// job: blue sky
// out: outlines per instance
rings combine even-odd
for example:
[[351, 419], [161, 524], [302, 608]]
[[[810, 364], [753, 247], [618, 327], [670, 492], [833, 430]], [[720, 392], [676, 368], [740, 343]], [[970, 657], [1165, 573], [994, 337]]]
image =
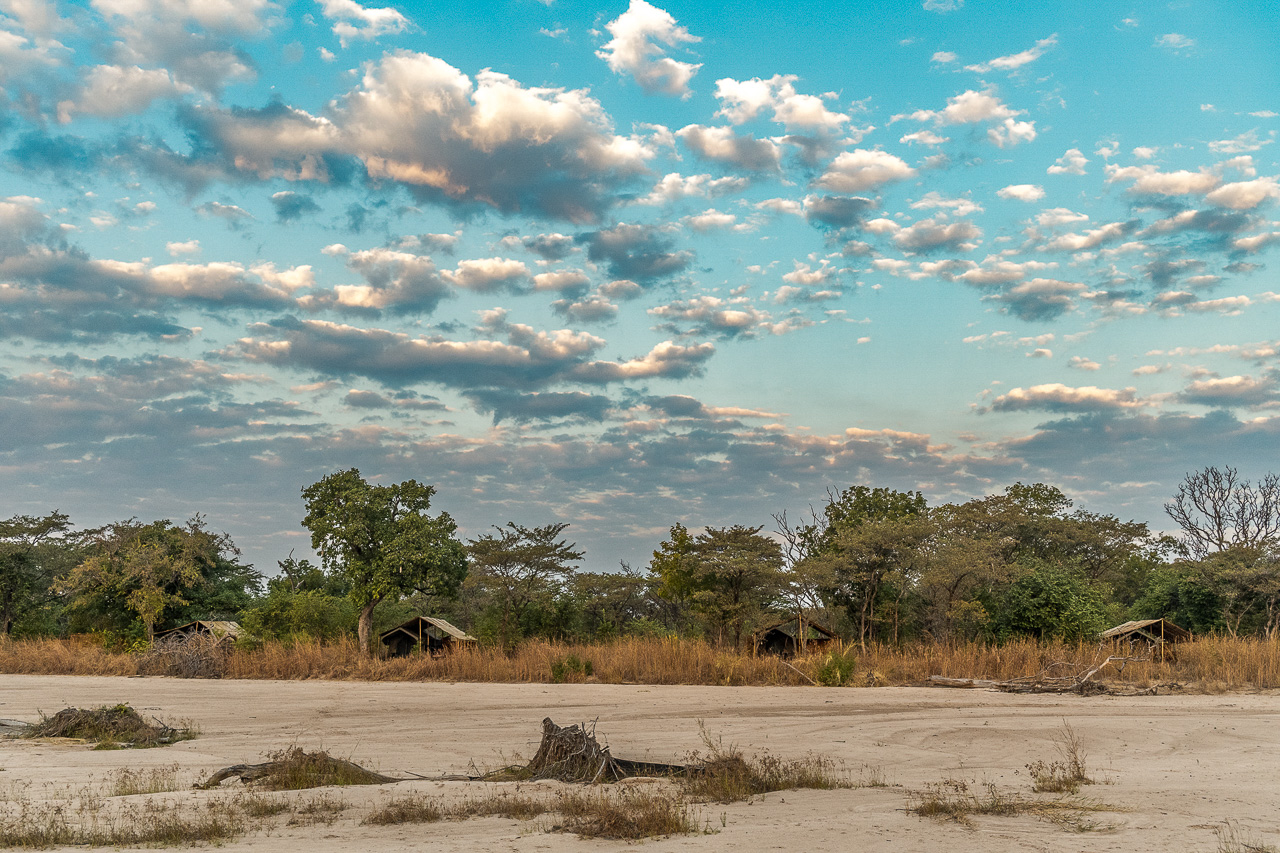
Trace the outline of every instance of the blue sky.
[[1280, 243], [1280, 18], [1268, 2], [1021, 4], [953, 0], [889, 3], [579, 3], [566, 0], [381, 6], [342, 0], [96, 0], [88, 3], [0, 0], [0, 516], [63, 509], [79, 524], [204, 514], [262, 569], [307, 544], [298, 490], [327, 473], [353, 465], [382, 482], [412, 478], [437, 485], [437, 502], [472, 536], [491, 524], [569, 522], [592, 570], [645, 561], [671, 525], [765, 524], [852, 483], [921, 489], [934, 504], [997, 492], [1015, 481], [1055, 483], [1085, 507], [1167, 527], [1161, 508], [1187, 470], [1229, 464], [1251, 477], [1280, 467], [1280, 284], [1274, 270]]

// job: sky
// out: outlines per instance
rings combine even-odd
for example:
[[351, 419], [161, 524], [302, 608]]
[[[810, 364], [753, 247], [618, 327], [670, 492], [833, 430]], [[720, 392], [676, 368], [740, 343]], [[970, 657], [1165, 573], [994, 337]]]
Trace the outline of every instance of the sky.
[[921, 490], [933, 505], [996, 493], [1018, 481], [1056, 484], [1080, 506], [1169, 529], [1162, 507], [1187, 471], [1230, 464], [1251, 478], [1280, 468], [1280, 20], [1270, 0], [1018, 4], [980, 0], [815, 3], [528, 0], [362, 5], [354, 0], [0, 0], [0, 517], [63, 510], [79, 525], [201, 515], [267, 574], [289, 553], [310, 554], [300, 490], [328, 473], [354, 466], [373, 482], [428, 482], [465, 537], [497, 524], [566, 522], [591, 571], [644, 564], [672, 526], [766, 525], [821, 504], [828, 489], [858, 484]]

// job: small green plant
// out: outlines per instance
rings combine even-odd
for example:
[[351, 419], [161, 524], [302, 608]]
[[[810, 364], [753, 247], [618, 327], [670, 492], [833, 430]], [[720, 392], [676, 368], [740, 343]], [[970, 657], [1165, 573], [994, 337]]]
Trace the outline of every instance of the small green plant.
[[835, 687], [849, 685], [857, 669], [857, 661], [852, 650], [839, 650], [830, 652], [814, 670], [814, 679], [819, 685]]
[[286, 825], [291, 826], [309, 826], [318, 824], [329, 825], [334, 823], [340, 813], [348, 808], [347, 802], [324, 793], [316, 795], [313, 799], [303, 801], [292, 806], [292, 814]]
[[570, 654], [565, 657], [553, 660], [550, 665], [552, 681], [557, 684], [592, 676], [594, 672], [593, 663], [589, 660], [583, 660], [575, 654]]
[[1250, 831], [1241, 827], [1237, 821], [1227, 819], [1221, 827], [1215, 828], [1214, 832], [1218, 840], [1217, 853], [1276, 853], [1277, 847], [1265, 843]]

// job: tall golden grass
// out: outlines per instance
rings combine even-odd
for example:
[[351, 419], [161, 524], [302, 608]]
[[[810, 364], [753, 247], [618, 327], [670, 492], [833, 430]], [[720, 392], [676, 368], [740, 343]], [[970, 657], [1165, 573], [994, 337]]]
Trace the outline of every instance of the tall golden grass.
[[[254, 649], [235, 649], [226, 658], [222, 673], [225, 678], [546, 683], [557, 681], [655, 684], [797, 686], [822, 681], [833, 654], [853, 659], [852, 673], [842, 682], [850, 686], [923, 685], [930, 675], [1001, 680], [1034, 675], [1055, 662], [1069, 662], [1083, 667], [1107, 655], [1095, 643], [1066, 644], [1019, 640], [999, 646], [975, 643], [845, 646], [785, 660], [722, 649], [702, 641], [673, 638], [629, 638], [606, 643], [573, 645], [529, 640], [510, 653], [488, 648], [463, 649], [440, 657], [420, 655], [389, 659], [362, 657], [353, 641], [268, 643]], [[1209, 692], [1280, 687], [1280, 641], [1255, 638], [1206, 637], [1178, 647], [1176, 660], [1128, 663], [1122, 672], [1111, 666], [1103, 675], [1105, 681], [1140, 687], [1172, 682]], [[63, 640], [0, 640], [0, 674], [139, 675], [139, 656]]]

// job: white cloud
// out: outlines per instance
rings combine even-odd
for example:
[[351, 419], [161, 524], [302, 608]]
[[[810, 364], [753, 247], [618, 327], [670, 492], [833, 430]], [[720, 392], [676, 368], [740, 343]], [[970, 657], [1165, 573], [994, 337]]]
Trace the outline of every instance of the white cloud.
[[954, 11], [963, 7], [965, 0], [924, 0], [923, 5], [923, 9], [934, 12], [943, 13]]
[[1214, 204], [1238, 210], [1254, 209], [1267, 200], [1280, 198], [1280, 184], [1275, 177], [1264, 177], [1248, 181], [1227, 183], [1207, 194], [1206, 199]]
[[931, 62], [941, 64], [947, 64], [956, 62], [958, 58], [956, 53], [948, 51], [936, 51], [931, 58]]
[[1085, 175], [1085, 165], [1089, 162], [1079, 149], [1073, 148], [1067, 150], [1057, 161], [1046, 169], [1048, 174], [1062, 174]]
[[464, 260], [459, 263], [456, 270], [443, 272], [441, 276], [456, 286], [480, 292], [488, 292], [514, 285], [528, 278], [529, 272], [524, 262], [498, 257]]
[[752, 134], [737, 136], [731, 127], [708, 127], [700, 125], [688, 125], [675, 134], [687, 145], [702, 157], [753, 171], [776, 171], [780, 165], [782, 149], [772, 139], [756, 139]]
[[166, 69], [145, 69], [135, 66], [100, 65], [91, 68], [85, 76], [81, 90], [75, 98], [58, 102], [58, 120], [63, 123], [69, 122], [76, 113], [104, 117], [117, 117], [143, 112], [156, 100], [163, 98], [175, 98], [194, 91], [192, 86], [175, 81]]
[[595, 52], [615, 73], [631, 75], [646, 92], [686, 97], [691, 94], [688, 84], [702, 65], [678, 61], [667, 56], [657, 42], [672, 48], [684, 43], [697, 43], [701, 38], [692, 35], [667, 12], [642, 0], [631, 0], [628, 10], [605, 26], [613, 38]]
[[1132, 232], [1133, 224], [1126, 222], [1115, 222], [1081, 233], [1073, 233], [1065, 234], [1055, 238], [1048, 243], [1045, 248], [1051, 250], [1077, 251], [1095, 248], [1105, 242], [1121, 238]]
[[716, 114], [736, 125], [757, 117], [762, 110], [771, 108], [774, 121], [788, 127], [815, 130], [838, 131], [849, 119], [848, 115], [828, 110], [822, 98], [795, 92], [794, 83], [798, 78], [793, 75], [775, 75], [769, 79], [754, 78], [746, 81], [724, 78], [717, 81], [715, 95], [721, 103], [721, 108]]
[[858, 192], [879, 187], [884, 184], [913, 177], [917, 171], [899, 158], [881, 150], [856, 149], [851, 152], [842, 152], [828, 166], [825, 172], [815, 183], [824, 188], [838, 192]]
[[409, 26], [408, 18], [392, 7], [374, 8], [364, 7], [352, 0], [318, 0], [324, 16], [335, 23], [331, 29], [338, 38], [343, 48], [348, 47], [351, 41], [356, 39], [373, 40], [385, 35], [403, 33]]
[[1020, 143], [1034, 141], [1037, 135], [1034, 121], [1019, 121], [1007, 117], [1002, 123], [988, 130], [988, 140], [1000, 148], [1012, 147]]
[[1158, 36], [1153, 43], [1159, 47], [1175, 52], [1181, 52], [1188, 51], [1196, 45], [1195, 40], [1179, 33], [1169, 33]]
[[982, 231], [971, 222], [964, 220], [950, 222], [943, 218], [929, 218], [902, 229], [894, 235], [893, 242], [901, 249], [907, 252], [926, 252], [941, 249], [952, 251], [970, 251], [978, 247], [976, 242], [982, 235]]
[[1134, 388], [1110, 389], [1093, 386], [1072, 387], [1059, 383], [1048, 383], [1025, 388], [1017, 387], [993, 400], [991, 408], [996, 411], [1041, 410], [1061, 412], [1082, 412], [1130, 409], [1144, 405], [1138, 399]]
[[684, 218], [682, 222], [695, 231], [704, 232], [733, 226], [738, 218], [733, 214], [725, 213], [712, 208], [698, 214]]
[[1130, 192], [1144, 194], [1179, 195], [1205, 193], [1217, 187], [1221, 182], [1220, 176], [1209, 170], [1203, 168], [1198, 171], [1179, 170], [1171, 172], [1162, 172], [1154, 165], [1122, 167], [1114, 165], [1107, 165], [1106, 170], [1108, 184], [1126, 180], [1133, 181]]
[[200, 250], [200, 242], [196, 239], [182, 242], [166, 242], [166, 248], [167, 252], [174, 257], [185, 254], [197, 254]]
[[1236, 154], [1256, 151], [1267, 145], [1272, 144], [1275, 140], [1276, 131], [1272, 131], [1266, 139], [1260, 138], [1256, 129], [1243, 133], [1231, 139], [1209, 141], [1209, 148], [1213, 151], [1219, 153]]
[[1044, 210], [1036, 216], [1036, 222], [1045, 227], [1055, 227], [1061, 225], [1089, 220], [1088, 214], [1077, 213], [1065, 208], [1053, 208]]
[[894, 116], [893, 120], [908, 118], [919, 121], [933, 121], [939, 125], [954, 125], [984, 122], [996, 122], [1022, 114], [1023, 111], [1015, 111], [1004, 104], [990, 91], [968, 90], [948, 99], [947, 106], [940, 110], [918, 110], [910, 114]]
[[730, 177], [713, 178], [710, 174], [702, 174], [686, 176], [673, 172], [666, 175], [658, 181], [647, 195], [637, 200], [635, 204], [652, 205], [660, 205], [686, 198], [708, 198], [717, 197], [744, 189], [750, 184], [747, 178], [734, 176]]
[[936, 191], [930, 191], [924, 196], [910, 205], [911, 209], [945, 209], [957, 216], [965, 216], [975, 213], [983, 212], [985, 208], [968, 198], [946, 198]]
[[1046, 52], [1057, 44], [1057, 33], [1037, 41], [1034, 47], [1020, 52], [996, 58], [984, 63], [973, 65], [965, 66], [966, 70], [985, 74], [992, 70], [1007, 71], [1014, 71], [1040, 58]]
[[1007, 186], [997, 191], [997, 197], [1028, 202], [1033, 202], [1044, 198], [1045, 194], [1043, 187], [1031, 184], [1016, 184]]
[[902, 144], [912, 144], [919, 143], [924, 145], [933, 146], [940, 145], [949, 141], [949, 137], [944, 137], [929, 130], [922, 130], [902, 136], [899, 141]]
[[1100, 363], [1091, 359], [1080, 356], [1073, 356], [1069, 361], [1068, 365], [1070, 368], [1092, 372], [1101, 369]]

